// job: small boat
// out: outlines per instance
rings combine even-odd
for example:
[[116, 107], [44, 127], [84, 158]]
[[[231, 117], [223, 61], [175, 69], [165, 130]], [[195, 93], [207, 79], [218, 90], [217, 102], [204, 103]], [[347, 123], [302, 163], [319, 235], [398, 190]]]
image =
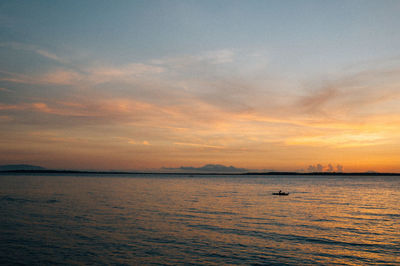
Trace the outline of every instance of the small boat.
[[277, 193], [273, 193], [273, 195], [285, 195], [285, 196], [290, 194], [287, 192], [282, 192], [281, 190]]

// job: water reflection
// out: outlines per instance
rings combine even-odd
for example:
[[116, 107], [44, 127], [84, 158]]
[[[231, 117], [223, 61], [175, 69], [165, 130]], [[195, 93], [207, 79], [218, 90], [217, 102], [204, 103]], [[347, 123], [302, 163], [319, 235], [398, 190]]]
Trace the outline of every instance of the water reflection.
[[[13, 177], [1, 176], [1, 226], [1, 235], [8, 245], [0, 247], [3, 254], [23, 252], [24, 256], [6, 256], [6, 263], [29, 262], [63, 263], [150, 264], [155, 263], [174, 264], [184, 262], [207, 264], [250, 264], [254, 263], [271, 264], [342, 264], [355, 265], [374, 263], [399, 264], [400, 210], [397, 203], [400, 198], [400, 193], [394, 188], [399, 187], [400, 181], [392, 178], [376, 180], [372, 178], [289, 177], [195, 177], [73, 177], [69, 176], [47, 177]], [[270, 193], [283, 189], [292, 193], [286, 197], [275, 197]]]

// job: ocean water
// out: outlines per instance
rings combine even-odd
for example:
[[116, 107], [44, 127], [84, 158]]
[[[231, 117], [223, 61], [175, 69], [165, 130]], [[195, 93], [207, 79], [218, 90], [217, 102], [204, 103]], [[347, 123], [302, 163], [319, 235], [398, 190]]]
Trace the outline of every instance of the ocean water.
[[[50, 175], [46, 176], [32, 175], [0, 175], [0, 264], [52, 265], [56, 264], [133, 265], [222, 265], [226, 264], [259, 265], [400, 265], [400, 177], [394, 177], [242, 176], [196, 176], [150, 175], [142, 176]], [[273, 196], [272, 193], [280, 190], [289, 191], [290, 196]]]

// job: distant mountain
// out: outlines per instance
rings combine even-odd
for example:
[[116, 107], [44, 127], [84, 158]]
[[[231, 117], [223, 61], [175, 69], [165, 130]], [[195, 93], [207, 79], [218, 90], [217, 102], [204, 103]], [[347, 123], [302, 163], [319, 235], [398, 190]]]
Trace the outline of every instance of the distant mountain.
[[7, 171], [24, 170], [45, 170], [47, 169], [40, 166], [31, 165], [25, 164], [15, 164], [13, 165], [1, 165], [0, 167], [0, 171]]
[[248, 170], [249, 169], [241, 168], [237, 168], [233, 166], [226, 166], [218, 164], [208, 164], [201, 167], [185, 167], [183, 166], [179, 168], [162, 168], [162, 170], [174, 171], [187, 172], [205, 172], [224, 173], [243, 172], [247, 172]]

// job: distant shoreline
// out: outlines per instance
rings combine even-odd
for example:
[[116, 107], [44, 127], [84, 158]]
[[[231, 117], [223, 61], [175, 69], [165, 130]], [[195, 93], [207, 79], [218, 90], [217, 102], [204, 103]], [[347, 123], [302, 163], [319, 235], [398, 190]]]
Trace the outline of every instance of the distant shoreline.
[[111, 171], [92, 171], [70, 170], [3, 170], [5, 171], [0, 171], [0, 175], [11, 174], [86, 174], [111, 175], [225, 175], [248, 176], [260, 175], [263, 176], [281, 175], [304, 176], [359, 176], [400, 176], [400, 173], [386, 173], [364, 172], [313, 172], [309, 173], [291, 172], [255, 172], [233, 173], [209, 172], [210, 173], [200, 172], [139, 172]]

